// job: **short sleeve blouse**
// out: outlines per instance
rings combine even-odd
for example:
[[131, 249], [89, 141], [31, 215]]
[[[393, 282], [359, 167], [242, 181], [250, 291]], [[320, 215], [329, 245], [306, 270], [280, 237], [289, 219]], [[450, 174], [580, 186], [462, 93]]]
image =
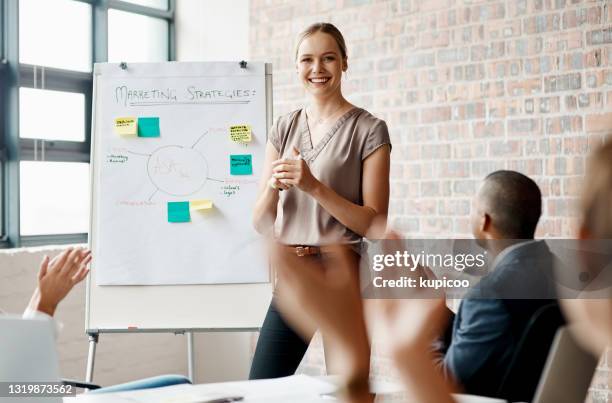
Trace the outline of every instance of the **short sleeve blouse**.
[[[269, 136], [269, 140], [279, 153], [280, 158], [292, 158], [292, 147], [296, 147], [316, 178], [346, 199], [356, 204], [362, 205], [362, 173], [363, 161], [378, 148], [386, 144], [391, 145], [386, 123], [361, 108], [353, 108], [345, 113], [331, 128], [313, 148], [304, 109], [297, 110], [281, 117], [274, 123]], [[275, 229], [277, 238], [283, 243], [291, 245], [323, 245], [337, 243], [359, 243], [362, 237], [350, 230], [333, 217], [311, 196], [296, 188], [280, 192]]]

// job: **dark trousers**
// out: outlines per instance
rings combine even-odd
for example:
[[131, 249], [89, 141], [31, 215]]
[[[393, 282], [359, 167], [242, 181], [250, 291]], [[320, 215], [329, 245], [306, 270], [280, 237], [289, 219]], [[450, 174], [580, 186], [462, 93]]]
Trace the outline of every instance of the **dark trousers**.
[[306, 341], [291, 328], [285, 321], [277, 309], [273, 300], [269, 307], [260, 332], [249, 376], [249, 380], [275, 378], [293, 375], [300, 363], [308, 347], [310, 340]]

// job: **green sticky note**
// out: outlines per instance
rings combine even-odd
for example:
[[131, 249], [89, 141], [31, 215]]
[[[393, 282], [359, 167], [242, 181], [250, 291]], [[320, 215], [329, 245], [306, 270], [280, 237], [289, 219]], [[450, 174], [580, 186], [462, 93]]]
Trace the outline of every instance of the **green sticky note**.
[[253, 173], [252, 166], [252, 157], [249, 153], [248, 155], [230, 155], [230, 175], [250, 175]]
[[160, 137], [159, 117], [138, 117], [138, 137]]
[[188, 201], [184, 202], [167, 202], [168, 210], [168, 222], [175, 223], [186, 222], [190, 222], [190, 211], [189, 202]]

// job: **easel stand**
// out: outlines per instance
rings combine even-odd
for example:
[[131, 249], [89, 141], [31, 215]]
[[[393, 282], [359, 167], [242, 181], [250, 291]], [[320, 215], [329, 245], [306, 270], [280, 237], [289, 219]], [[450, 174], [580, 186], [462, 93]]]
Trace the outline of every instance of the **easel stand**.
[[105, 333], [173, 333], [176, 335], [187, 335], [187, 346], [188, 378], [193, 384], [195, 381], [195, 360], [194, 333], [199, 332], [250, 332], [259, 331], [259, 328], [235, 328], [233, 329], [147, 329], [111, 330], [104, 330], [96, 329], [87, 331], [89, 342], [88, 356], [87, 363], [85, 380], [89, 383], [93, 382], [96, 349], [99, 341], [100, 334]]

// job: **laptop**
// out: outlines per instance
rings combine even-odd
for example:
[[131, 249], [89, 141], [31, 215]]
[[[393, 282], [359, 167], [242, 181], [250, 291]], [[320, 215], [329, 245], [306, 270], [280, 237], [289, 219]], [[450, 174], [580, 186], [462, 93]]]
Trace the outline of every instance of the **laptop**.
[[[19, 317], [0, 315], [0, 390], [0, 402], [26, 403], [35, 402], [62, 402], [62, 397], [47, 397], [43, 400], [39, 397], [8, 397], [9, 386], [6, 382], [18, 384], [33, 382], [37, 383], [46, 382], [60, 382], [60, 374], [54, 336], [54, 321], [42, 319], [23, 319]], [[13, 392], [17, 391], [14, 384]]]
[[577, 344], [567, 327], [561, 327], [557, 333], [554, 340], [532, 403], [569, 403], [584, 402], [595, 371], [597, 366], [598, 360]]

